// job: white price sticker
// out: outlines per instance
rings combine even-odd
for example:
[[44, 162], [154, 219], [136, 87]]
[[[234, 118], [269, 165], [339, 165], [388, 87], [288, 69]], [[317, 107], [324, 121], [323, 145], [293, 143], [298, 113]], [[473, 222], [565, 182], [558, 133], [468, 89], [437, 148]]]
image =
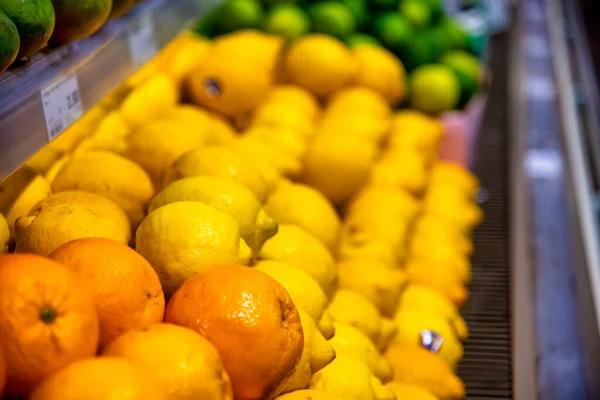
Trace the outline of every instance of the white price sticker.
[[150, 15], [144, 15], [137, 23], [132, 26], [128, 36], [128, 41], [132, 60], [136, 66], [141, 66], [154, 57], [157, 52], [157, 46], [154, 34], [153, 22]]
[[75, 75], [68, 75], [42, 89], [41, 94], [44, 113], [48, 135], [50, 141], [61, 133], [76, 121], [83, 115], [83, 111], [77, 78]]

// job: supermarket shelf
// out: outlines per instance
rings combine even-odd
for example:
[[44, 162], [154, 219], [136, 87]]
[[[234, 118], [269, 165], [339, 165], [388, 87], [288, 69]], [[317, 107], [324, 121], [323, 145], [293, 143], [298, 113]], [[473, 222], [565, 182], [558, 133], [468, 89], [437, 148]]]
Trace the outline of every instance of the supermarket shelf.
[[511, 221], [511, 282], [513, 321], [512, 329], [514, 393], [516, 399], [546, 398], [569, 399], [599, 398], [600, 393], [597, 380], [600, 343], [598, 320], [600, 285], [600, 262], [593, 196], [595, 166], [588, 156], [593, 153], [594, 144], [583, 128], [586, 118], [581, 112], [581, 104], [575, 91], [579, 87], [575, 78], [582, 72], [573, 68], [579, 58], [572, 50], [566, 17], [570, 14], [563, 7], [569, 0], [523, 0], [519, 2], [518, 39], [512, 43], [517, 47], [516, 62], [512, 72], [511, 109]]
[[204, 11], [212, 3], [198, 0], [150, 0], [137, 6], [128, 15], [110, 22], [90, 37], [59, 48], [46, 50], [36, 55], [24, 65], [13, 67], [0, 76], [0, 182], [44, 145], [57, 136], [89, 109], [115, 88]]

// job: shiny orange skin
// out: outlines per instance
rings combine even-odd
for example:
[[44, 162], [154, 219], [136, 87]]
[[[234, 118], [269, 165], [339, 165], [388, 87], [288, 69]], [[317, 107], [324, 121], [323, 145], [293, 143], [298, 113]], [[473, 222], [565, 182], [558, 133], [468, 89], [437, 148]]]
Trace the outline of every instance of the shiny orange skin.
[[48, 257], [64, 265], [83, 279], [87, 280], [93, 288], [93, 293], [100, 324], [100, 336], [99, 343], [101, 348], [120, 335], [131, 330], [143, 329], [157, 322], [162, 322], [164, 314], [165, 302], [160, 280], [151, 265], [143, 257], [127, 246], [114, 240], [102, 238], [83, 238], [71, 241], [58, 248]]
[[6, 364], [4, 358], [3, 352], [0, 345], [0, 398], [2, 398], [2, 394], [6, 383]]
[[99, 324], [90, 288], [67, 268], [58, 263], [39, 256], [26, 254], [0, 255], [0, 343], [3, 348], [7, 371], [7, 385], [5, 391], [10, 396], [26, 395], [44, 378], [74, 361], [94, 356], [98, 347]]
[[217, 348], [226, 371], [231, 379], [235, 400], [271, 399], [277, 396], [285, 380], [291, 376], [302, 354], [304, 343], [304, 337], [298, 311], [286, 290], [268, 275], [245, 266], [219, 266], [191, 277], [177, 290], [167, 305], [165, 321], [194, 329], [206, 338]]

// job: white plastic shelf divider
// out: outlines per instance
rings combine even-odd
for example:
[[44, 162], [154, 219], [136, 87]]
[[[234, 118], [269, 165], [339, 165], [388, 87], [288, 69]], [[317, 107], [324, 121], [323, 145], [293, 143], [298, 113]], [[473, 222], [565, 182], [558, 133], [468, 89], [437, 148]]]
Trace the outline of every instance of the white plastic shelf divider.
[[[71, 124], [108, 94], [134, 72], [156, 51], [165, 45], [183, 29], [190, 25], [212, 2], [197, 0], [151, 0], [139, 5], [124, 17], [111, 21], [91, 37], [57, 48], [43, 51], [21, 66], [15, 66], [0, 76], [0, 181], [4, 179], [42, 147], [65, 130]], [[42, 100], [42, 94], [57, 87], [50, 99], [46, 99], [46, 112]], [[46, 120], [53, 111], [54, 115], [54, 122]]]

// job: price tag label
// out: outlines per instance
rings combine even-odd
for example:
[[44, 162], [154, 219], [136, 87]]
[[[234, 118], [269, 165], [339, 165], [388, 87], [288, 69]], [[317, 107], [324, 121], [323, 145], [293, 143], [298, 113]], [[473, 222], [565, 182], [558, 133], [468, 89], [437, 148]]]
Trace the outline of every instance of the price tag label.
[[145, 15], [135, 24], [130, 29], [128, 37], [128, 41], [132, 60], [136, 66], [141, 66], [154, 57], [158, 50], [154, 34], [154, 28], [152, 19], [150, 15]]
[[61, 133], [76, 121], [83, 115], [83, 109], [76, 75], [68, 75], [45, 87], [41, 92], [42, 102], [49, 140], [53, 139]]

